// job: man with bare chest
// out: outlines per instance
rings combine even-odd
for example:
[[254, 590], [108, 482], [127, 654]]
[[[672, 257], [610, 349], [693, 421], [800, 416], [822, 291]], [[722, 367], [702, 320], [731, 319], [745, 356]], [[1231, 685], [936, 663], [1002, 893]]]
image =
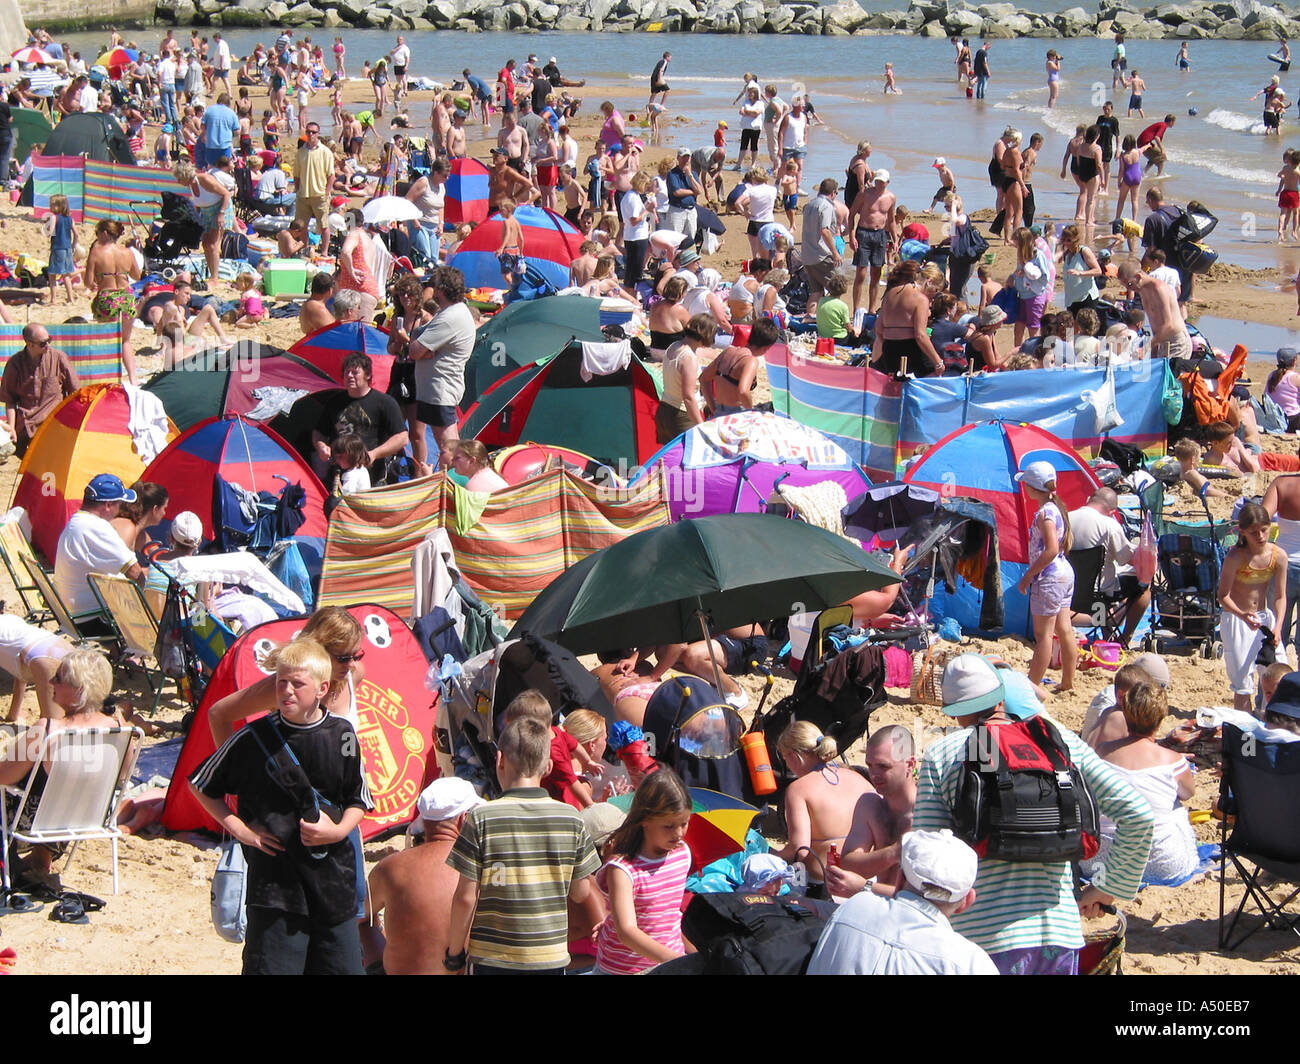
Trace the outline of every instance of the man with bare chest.
[[916, 759], [912, 734], [902, 725], [888, 725], [876, 731], [869, 739], [865, 753], [868, 777], [876, 791], [859, 799], [850, 830], [845, 840], [841, 866], [827, 868], [826, 885], [832, 895], [848, 896], [861, 890], [872, 876], [882, 883], [897, 883], [902, 835], [910, 831], [917, 790], [915, 775]]
[[521, 174], [526, 173], [529, 145], [527, 133], [518, 123], [513, 112], [503, 114], [503, 125], [498, 134], [497, 143], [498, 148], [504, 150], [509, 166]]
[[861, 289], [869, 271], [870, 277], [866, 308], [869, 313], [875, 313], [882, 270], [891, 250], [899, 245], [895, 217], [896, 196], [887, 188], [891, 175], [885, 170], [876, 170], [872, 182], [860, 191], [851, 208], [848, 227], [853, 251], [853, 262], [856, 268], [853, 286], [853, 306], [855, 310], [861, 305]]

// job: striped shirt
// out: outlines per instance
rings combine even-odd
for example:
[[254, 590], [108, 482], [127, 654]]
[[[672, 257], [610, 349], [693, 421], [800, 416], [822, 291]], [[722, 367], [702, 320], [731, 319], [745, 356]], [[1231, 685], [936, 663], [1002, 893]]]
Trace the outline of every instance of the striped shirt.
[[[685, 952], [681, 934], [681, 904], [691, 863], [691, 853], [687, 844], [683, 843], [663, 858], [650, 859], [640, 855], [633, 858], [616, 856], [599, 872], [597, 881], [608, 898], [607, 878], [616, 867], [632, 880], [634, 912], [637, 928], [655, 941], [680, 954]], [[621, 941], [612, 912], [599, 929], [597, 941], [597, 964], [609, 973], [625, 975], [637, 974], [652, 967], [657, 963], [628, 948]]]
[[468, 946], [469, 962], [524, 970], [560, 968], [569, 963], [567, 899], [572, 883], [595, 873], [601, 865], [584, 824], [576, 809], [550, 798], [540, 787], [507, 790], [501, 797], [469, 812], [446, 863], [461, 875], [478, 882], [480, 890]]
[[[950, 917], [953, 929], [991, 954], [1050, 946], [1078, 949], [1084, 945], [1080, 915], [1073, 895], [1070, 863], [1017, 863], [981, 859], [975, 884], [976, 902], [970, 909]], [[1150, 805], [1072, 732], [1058, 724], [1057, 728], [1101, 812], [1117, 824], [1115, 840], [1102, 869], [1094, 876], [1093, 885], [1119, 900], [1131, 900], [1137, 894], [1150, 847], [1154, 821]], [[919, 830], [953, 829], [959, 777], [973, 729], [965, 727], [928, 745], [921, 764], [913, 828]]]

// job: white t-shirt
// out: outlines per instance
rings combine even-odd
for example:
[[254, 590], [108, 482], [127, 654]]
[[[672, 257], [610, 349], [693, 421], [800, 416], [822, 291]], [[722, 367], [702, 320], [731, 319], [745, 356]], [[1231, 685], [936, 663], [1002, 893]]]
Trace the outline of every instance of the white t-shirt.
[[229, 71], [231, 64], [231, 53], [228, 43], [223, 39], [217, 42], [216, 67], [217, 71]]
[[755, 184], [749, 186], [746, 193], [749, 201], [748, 211], [750, 220], [760, 224], [773, 222], [773, 211], [778, 191], [775, 186], [768, 184]]
[[1120, 576], [1132, 573], [1132, 566], [1125, 564], [1133, 558], [1134, 549], [1117, 520], [1096, 510], [1089, 505], [1069, 512], [1073, 549], [1087, 549], [1099, 546], [1105, 548], [1105, 560], [1102, 571], [1102, 590], [1109, 592], [1114, 590]]
[[169, 56], [158, 63], [157, 74], [160, 88], [174, 90], [178, 71], [176, 62]]
[[644, 203], [640, 195], [633, 191], [628, 193], [622, 201], [620, 209], [624, 227], [624, 239], [636, 241], [648, 240], [650, 233], [650, 220], [648, 216], [639, 223], [633, 224], [632, 219], [642, 214], [645, 208]]
[[1166, 265], [1154, 269], [1150, 271], [1150, 275], [1155, 279], [1171, 287], [1177, 295], [1181, 290], [1181, 280], [1178, 271]]
[[394, 66], [407, 67], [410, 61], [411, 52], [408, 46], [402, 45], [393, 50], [391, 55]]
[[742, 118], [742, 128], [758, 131], [762, 127], [763, 105], [760, 100], [752, 101], [747, 100], [740, 105], [739, 113]]
[[80, 509], [72, 517], [58, 540], [54, 578], [55, 588], [74, 617], [97, 611], [100, 606], [87, 580], [89, 573], [118, 574], [137, 561], [134, 552], [129, 548], [106, 519]]
[[364, 466], [342, 471], [340, 477], [340, 491], [345, 495], [351, 494], [368, 490], [372, 487], [369, 472]]

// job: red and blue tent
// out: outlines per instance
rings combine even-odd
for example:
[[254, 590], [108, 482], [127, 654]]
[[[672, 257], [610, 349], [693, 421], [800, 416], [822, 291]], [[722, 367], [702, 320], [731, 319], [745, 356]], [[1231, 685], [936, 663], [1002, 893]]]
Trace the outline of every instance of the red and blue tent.
[[389, 331], [363, 322], [341, 322], [324, 327], [298, 340], [288, 351], [322, 370], [333, 380], [342, 383], [342, 363], [350, 354], [363, 353], [372, 358], [373, 368], [371, 386], [380, 391], [387, 391], [394, 357], [387, 350]]
[[[569, 266], [578, 255], [583, 236], [566, 220], [553, 211], [531, 205], [520, 205], [513, 213], [523, 233], [523, 258], [559, 290], [568, 286]], [[467, 288], [504, 288], [505, 283], [496, 254], [501, 242], [503, 220], [499, 214], [495, 214], [476, 228], [449, 259], [448, 264], [462, 271]]]
[[[1028, 530], [1038, 507], [1013, 477], [1033, 461], [1047, 461], [1058, 473], [1058, 492], [1069, 510], [1083, 505], [1101, 485], [1090, 466], [1062, 439], [1034, 425], [996, 420], [986, 420], [959, 428], [930, 447], [904, 475], [903, 482], [930, 487], [948, 497], [969, 497], [992, 505], [998, 532], [1007, 632], [1026, 632], [1029, 618], [1027, 597], [1019, 593], [1015, 586], [1028, 567]], [[963, 581], [947, 610], [965, 627], [978, 628], [978, 610], [968, 613], [973, 591]]]
[[213, 538], [214, 531], [212, 523], [214, 478], [218, 473], [224, 480], [248, 490], [279, 495], [288, 483], [299, 483], [307, 493], [303, 511], [306, 521], [297, 534], [301, 536], [325, 538], [328, 525], [324, 512], [325, 489], [309, 465], [277, 434], [261, 424], [238, 417], [206, 418], [175, 439], [148, 467], [140, 478], [163, 485], [170, 494], [169, 514], [192, 510], [203, 522], [204, 537]]
[[710, 420], [683, 433], [654, 454], [630, 482], [636, 484], [662, 467], [673, 521], [722, 513], [760, 513], [777, 482], [792, 487], [804, 487], [831, 481], [842, 485], [846, 503], [871, 488], [871, 482], [841, 446], [819, 431], [776, 413], [744, 411]]
[[445, 190], [444, 221], [453, 224], [468, 222], [477, 224], [486, 221], [489, 216], [489, 171], [482, 163], [472, 158], [465, 157], [452, 160]]

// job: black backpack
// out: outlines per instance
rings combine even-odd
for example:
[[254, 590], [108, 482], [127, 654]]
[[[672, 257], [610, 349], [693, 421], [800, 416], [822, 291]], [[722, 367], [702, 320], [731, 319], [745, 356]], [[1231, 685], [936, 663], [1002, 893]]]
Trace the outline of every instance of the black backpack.
[[958, 785], [955, 833], [975, 849], [980, 857], [1015, 862], [1077, 861], [1097, 855], [1099, 827], [1097, 806], [1057, 729], [1041, 715], [1024, 721], [977, 725], [972, 732]]
[[702, 955], [694, 970], [702, 974], [735, 975], [805, 975], [813, 952], [835, 906], [794, 896], [779, 897], [748, 893], [714, 893], [695, 896], [683, 915], [682, 930]]

